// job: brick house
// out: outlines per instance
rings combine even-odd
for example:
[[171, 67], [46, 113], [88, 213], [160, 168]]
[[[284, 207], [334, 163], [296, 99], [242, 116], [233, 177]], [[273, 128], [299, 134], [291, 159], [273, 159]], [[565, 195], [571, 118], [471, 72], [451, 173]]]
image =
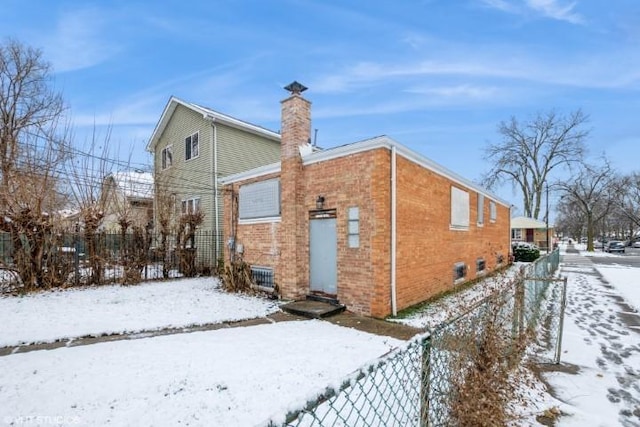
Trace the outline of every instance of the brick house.
[[[519, 216], [511, 219], [511, 236], [512, 242], [523, 242], [532, 243], [538, 246], [546, 249], [547, 243], [547, 226], [545, 222], [531, 218]], [[555, 230], [551, 225], [549, 228], [549, 239], [551, 240], [550, 245], [553, 241]]]
[[484, 189], [385, 136], [378, 137], [322, 151], [310, 147], [311, 103], [300, 94], [307, 88], [295, 82], [285, 88], [293, 93], [282, 102], [281, 162], [224, 178], [224, 221], [230, 231], [225, 249], [227, 259], [240, 253], [267, 286], [271, 274], [283, 298], [300, 299], [312, 294], [324, 296], [340, 302], [353, 312], [382, 318], [495, 269], [507, 262], [510, 244], [510, 205]]

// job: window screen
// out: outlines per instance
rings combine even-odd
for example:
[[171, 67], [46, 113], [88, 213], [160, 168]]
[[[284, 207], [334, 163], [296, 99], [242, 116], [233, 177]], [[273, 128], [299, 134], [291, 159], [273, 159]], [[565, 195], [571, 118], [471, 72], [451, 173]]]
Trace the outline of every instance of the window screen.
[[279, 179], [274, 179], [270, 180], [254, 183], [241, 186], [239, 192], [239, 215], [240, 219], [251, 219], [280, 216], [280, 183]]
[[451, 227], [457, 229], [468, 229], [469, 225], [469, 193], [455, 187], [451, 187]]

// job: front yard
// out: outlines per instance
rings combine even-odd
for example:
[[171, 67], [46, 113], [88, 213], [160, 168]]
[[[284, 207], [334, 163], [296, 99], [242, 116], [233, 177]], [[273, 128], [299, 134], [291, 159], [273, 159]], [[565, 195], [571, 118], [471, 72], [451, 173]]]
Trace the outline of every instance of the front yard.
[[111, 285], [87, 288], [76, 288], [29, 294], [20, 297], [8, 296], [0, 297], [0, 323], [2, 330], [0, 337], [0, 347], [13, 346], [32, 343], [45, 343], [63, 339], [114, 334], [128, 332], [151, 331], [160, 329], [193, 326], [264, 317], [279, 310], [277, 302], [264, 299], [226, 293], [220, 290], [216, 279], [206, 277], [160, 282], [149, 282], [131, 286]]

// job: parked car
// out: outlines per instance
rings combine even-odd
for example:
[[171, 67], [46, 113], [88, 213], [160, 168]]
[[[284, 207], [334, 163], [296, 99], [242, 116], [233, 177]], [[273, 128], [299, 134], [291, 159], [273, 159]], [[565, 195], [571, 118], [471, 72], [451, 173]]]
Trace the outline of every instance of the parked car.
[[612, 240], [614, 241], [609, 241], [605, 246], [605, 251], [611, 253], [616, 252], [625, 253], [625, 246], [624, 242]]
[[640, 240], [635, 240], [637, 241], [633, 242], [632, 247], [635, 248], [640, 248]]
[[595, 240], [593, 244], [595, 249], [605, 249], [606, 246], [608, 242], [606, 239], [602, 239], [604, 240]]

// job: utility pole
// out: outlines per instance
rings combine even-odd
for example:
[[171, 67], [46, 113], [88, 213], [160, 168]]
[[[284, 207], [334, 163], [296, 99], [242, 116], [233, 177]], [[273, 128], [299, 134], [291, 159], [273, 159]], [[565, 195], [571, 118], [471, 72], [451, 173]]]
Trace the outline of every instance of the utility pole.
[[549, 194], [548, 183], [545, 183], [546, 191], [546, 238], [547, 254], [551, 253], [550, 252], [550, 248], [549, 227]]

